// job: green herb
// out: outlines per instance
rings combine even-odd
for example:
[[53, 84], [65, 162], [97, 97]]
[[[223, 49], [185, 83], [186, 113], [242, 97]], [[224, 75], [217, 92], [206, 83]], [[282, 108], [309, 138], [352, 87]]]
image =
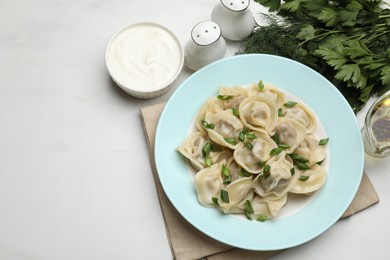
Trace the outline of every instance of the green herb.
[[290, 154], [291, 159], [296, 162], [306, 163], [310, 161], [306, 158], [297, 154]]
[[212, 162], [210, 158], [209, 157], [205, 157], [204, 160], [205, 165], [208, 167], [210, 167], [212, 164]]
[[243, 142], [245, 141], [245, 134], [241, 131], [239, 134], [239, 140]]
[[250, 129], [246, 128], [245, 127], [242, 131], [243, 134], [246, 135], [250, 132]]
[[293, 101], [289, 101], [283, 104], [283, 106], [287, 108], [291, 108], [295, 106], [295, 105], [298, 103]]
[[235, 96], [231, 95], [218, 95], [217, 97], [218, 99], [223, 101], [227, 101], [233, 98]]
[[208, 157], [211, 150], [211, 148], [212, 148], [210, 143], [206, 143], [202, 149], [202, 154], [204, 158]]
[[322, 160], [317, 162], [317, 165], [321, 165], [324, 161], [325, 159]]
[[244, 142], [244, 146], [245, 145], [247, 149], [252, 150], [253, 148], [253, 147], [252, 143], [248, 142]]
[[271, 137], [278, 146], [280, 142], [278, 133], [277, 133]]
[[206, 121], [205, 120], [201, 120], [201, 125], [206, 129], [214, 129], [215, 125], [211, 123], [210, 124]]
[[329, 142], [329, 138], [324, 138], [326, 139], [322, 139], [319, 141], [319, 145], [325, 145]]
[[258, 83], [258, 85], [259, 91], [263, 91], [265, 87], [262, 80], [261, 79]]
[[270, 165], [266, 164], [263, 169], [263, 175], [265, 179], [269, 177], [270, 176], [270, 172], [271, 168]]
[[259, 167], [264, 167], [266, 163], [266, 161], [261, 161], [258, 163]]
[[221, 196], [221, 200], [226, 203], [229, 203], [229, 196], [228, 191], [224, 190], [221, 189], [220, 196]]
[[283, 113], [283, 108], [278, 108], [278, 117], [284, 117], [285, 115], [284, 111]]
[[274, 156], [280, 154], [283, 150], [283, 148], [278, 147], [273, 149], [270, 151], [270, 156]]
[[247, 133], [249, 134], [246, 134], [247, 139], [252, 140], [256, 139], [256, 135], [252, 133]]
[[231, 173], [228, 167], [224, 164], [222, 166], [222, 173], [224, 177], [223, 180], [223, 184], [227, 184], [231, 183], [232, 177]]
[[267, 216], [259, 215], [256, 220], [262, 222], [266, 221], [268, 218]]
[[215, 205], [219, 206], [218, 199], [217, 197], [212, 197], [212, 201]]
[[267, 25], [259, 25], [249, 37], [243, 40], [240, 48], [237, 54], [252, 53], [264, 53], [282, 56], [298, 61], [316, 70], [334, 84], [345, 97], [355, 112], [359, 111], [372, 95], [383, 93], [390, 88], [390, 11], [389, 6], [385, 1], [377, 0], [344, 0], [336, 1], [314, 0], [254, 0], [277, 13], [264, 15]]
[[232, 137], [228, 137], [228, 138], [223, 139], [230, 144], [235, 145], [237, 144], [237, 140], [236, 139]]
[[311, 176], [303, 175], [301, 176], [300, 176], [298, 180], [303, 181], [305, 181]]
[[210, 143], [211, 147], [211, 151], [215, 152], [219, 152], [223, 151], [223, 148], [215, 144]]
[[239, 116], [239, 110], [236, 108], [232, 108], [232, 111], [233, 115], [237, 116], [238, 118]]
[[306, 163], [299, 162], [297, 161], [295, 162], [297, 167], [298, 167], [298, 169], [302, 170], [306, 170], [310, 169], [310, 165], [309, 167]]
[[239, 169], [241, 170], [238, 170], [238, 175], [242, 177], [251, 177], [252, 175], [252, 174], [243, 169]]
[[295, 169], [293, 166], [290, 170], [291, 176], [294, 176], [295, 174]]
[[246, 216], [249, 220], [252, 220], [252, 214], [254, 214], [254, 210], [252, 205], [250, 201], [248, 200], [246, 200], [245, 203], [245, 207], [244, 212]]

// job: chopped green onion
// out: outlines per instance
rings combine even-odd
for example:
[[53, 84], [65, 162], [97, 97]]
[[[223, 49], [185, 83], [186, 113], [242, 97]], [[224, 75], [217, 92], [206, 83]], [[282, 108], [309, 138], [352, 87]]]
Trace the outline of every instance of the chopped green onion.
[[291, 176], [294, 176], [295, 174], [295, 169], [293, 166], [290, 170]]
[[295, 106], [295, 105], [298, 103], [293, 101], [289, 101], [283, 104], [283, 106], [287, 108], [291, 108]]
[[229, 143], [229, 144], [236, 145], [237, 144], [237, 140], [236, 139], [232, 137], [227, 137], [229, 138], [225, 138], [225, 141]]
[[242, 131], [243, 134], [246, 135], [251, 131], [247, 128], [244, 128]]
[[278, 111], [278, 117], [284, 117], [285, 115], [282, 108], [279, 108]]
[[244, 145], [250, 150], [254, 149], [253, 148], [253, 147], [252, 143], [248, 142], [244, 142]]
[[245, 141], [245, 134], [242, 132], [240, 132], [239, 135], [239, 140], [243, 142]]
[[249, 140], [253, 140], [257, 138], [255, 134], [251, 133], [247, 133], [249, 134], [246, 134], [246, 136]]
[[248, 200], [246, 200], [245, 203], [245, 207], [244, 212], [246, 216], [249, 220], [252, 220], [252, 214], [254, 214], [254, 210], [252, 205], [250, 201]]
[[270, 176], [270, 172], [271, 168], [270, 165], [266, 164], [263, 169], [263, 174], [264, 178], [268, 178]]
[[201, 124], [204, 128], [209, 129], [214, 129], [215, 125], [211, 123], [210, 124], [206, 121], [205, 120], [201, 120]]
[[322, 139], [319, 141], [319, 145], [326, 145], [328, 143], [329, 139], [329, 136], [328, 138]]
[[232, 180], [232, 176], [225, 176], [223, 179], [223, 184], [230, 184]]
[[239, 116], [239, 110], [236, 108], [232, 108], [232, 111], [233, 115], [237, 116], [238, 118]]
[[324, 162], [325, 158], [322, 160], [317, 162], [317, 165], [320, 165]]
[[222, 190], [222, 188], [220, 193], [221, 197], [221, 200], [226, 203], [229, 203], [229, 195], [227, 191], [226, 190]]
[[268, 218], [267, 216], [259, 215], [257, 219], [255, 220], [262, 222], [266, 221]]
[[285, 150], [285, 149], [289, 149], [291, 147], [289, 145], [285, 144], [279, 144], [278, 147], [279, 147]]
[[208, 157], [211, 150], [211, 144], [207, 142], [202, 149], [202, 154], [204, 158]]
[[298, 162], [305, 163], [310, 161], [306, 158], [297, 154], [290, 154], [291, 159], [296, 162]]
[[263, 91], [265, 87], [262, 80], [261, 79], [258, 83], [258, 85], [259, 91]]
[[226, 101], [231, 99], [235, 96], [231, 95], [219, 95], [216, 97], [220, 100]]
[[212, 164], [212, 162], [210, 158], [209, 157], [205, 157], [204, 160], [205, 165], [208, 167], [210, 167]]
[[284, 150], [282, 148], [278, 147], [276, 148], [275, 148], [270, 151], [270, 156], [274, 156], [279, 154]]
[[212, 197], [212, 201], [215, 205], [219, 206], [218, 199], [217, 197]]
[[311, 176], [303, 175], [299, 177], [299, 180], [301, 181], [305, 181]]
[[222, 166], [222, 172], [224, 176], [230, 176], [231, 174], [229, 169], [224, 163]]
[[261, 161], [258, 163], [260, 167], [264, 167], [266, 163], [266, 161]]
[[210, 142], [211, 150], [211, 151], [215, 152], [219, 152], [224, 151], [222, 150], [224, 149], [219, 146], [215, 144], [211, 144]]
[[301, 170], [306, 170], [310, 169], [310, 165], [309, 167], [306, 163], [299, 162], [296, 162], [296, 166]]
[[277, 133], [271, 137], [278, 146], [280, 142], [278, 133]]
[[238, 175], [242, 177], [251, 177], [252, 175], [252, 174], [243, 169], [239, 169], [241, 170], [238, 170]]

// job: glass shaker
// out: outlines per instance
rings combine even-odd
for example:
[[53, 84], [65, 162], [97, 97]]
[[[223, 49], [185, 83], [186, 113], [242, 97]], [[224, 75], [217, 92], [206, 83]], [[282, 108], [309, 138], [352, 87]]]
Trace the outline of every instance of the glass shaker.
[[244, 39], [249, 36], [252, 32], [254, 28], [255, 24], [255, 20], [250, 10], [249, 11], [250, 0], [220, 0], [220, 2], [213, 8], [211, 16], [211, 20], [217, 23], [221, 28], [223, 37], [230, 40], [235, 41], [239, 41]]
[[364, 126], [362, 130], [362, 135], [365, 151], [368, 154], [373, 156], [382, 158], [390, 155], [390, 91], [387, 91], [374, 102], [368, 111], [365, 119]]
[[222, 36], [220, 27], [215, 22], [209, 21], [204, 21], [194, 26], [191, 32], [191, 39], [187, 43], [185, 47], [185, 65], [190, 69], [195, 71], [208, 64], [219, 59], [224, 57], [226, 50], [226, 43]]

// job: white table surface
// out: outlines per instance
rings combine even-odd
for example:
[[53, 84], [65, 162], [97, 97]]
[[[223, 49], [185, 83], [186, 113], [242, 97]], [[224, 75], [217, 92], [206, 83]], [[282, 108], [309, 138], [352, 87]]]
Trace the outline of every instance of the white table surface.
[[[218, 0], [177, 0], [155, 1], [115, 0], [111, 1], [95, 0], [64, 1], [60, 0], [0, 0], [0, 228], [0, 259], [20, 260], [101, 259], [172, 259], [150, 167], [146, 142], [138, 108], [167, 100], [174, 89], [191, 74], [184, 68], [169, 94], [155, 99], [140, 100], [126, 94], [112, 82], [106, 70], [104, 56], [106, 46], [111, 36], [122, 27], [135, 22], [149, 21], [159, 23], [169, 28], [177, 35], [183, 46], [189, 38], [192, 27], [198, 22], [210, 19], [211, 10]], [[288, 250], [272, 259], [388, 259], [390, 251], [390, 160], [376, 160], [366, 156], [366, 170], [381, 199], [380, 203], [350, 218], [339, 222], [322, 235], [308, 243]], [[238, 43], [228, 42], [227, 56], [231, 56], [238, 47]], [[357, 115], [361, 125], [367, 108]], [[257, 13], [258, 5], [252, 3], [252, 12]]]

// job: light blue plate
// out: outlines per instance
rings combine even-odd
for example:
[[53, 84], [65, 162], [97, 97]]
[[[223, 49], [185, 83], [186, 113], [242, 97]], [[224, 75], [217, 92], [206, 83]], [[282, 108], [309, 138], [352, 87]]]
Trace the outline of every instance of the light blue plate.
[[[223, 59], [207, 66], [193, 74], [175, 91], [163, 110], [157, 128], [155, 146], [155, 160], [159, 178], [166, 194], [179, 213], [191, 224], [205, 234], [221, 242], [240, 248], [252, 250], [272, 250], [289, 248], [306, 242], [318, 236], [335, 223], [346, 210], [356, 194], [362, 177], [364, 156], [363, 147], [356, 117], [345, 99], [333, 85], [317, 72], [293, 60], [271, 55], [254, 54], [235, 56]], [[259, 81], [261, 79], [287, 91], [303, 100], [317, 115], [324, 127], [330, 139], [330, 162], [327, 182], [311, 201], [299, 211], [289, 216], [264, 222], [259, 222], [222, 214], [217, 209], [202, 207], [198, 201], [196, 192], [186, 164], [182, 157], [175, 149], [183, 143], [194, 117], [201, 106], [208, 98], [216, 95], [219, 86], [243, 85]]]

